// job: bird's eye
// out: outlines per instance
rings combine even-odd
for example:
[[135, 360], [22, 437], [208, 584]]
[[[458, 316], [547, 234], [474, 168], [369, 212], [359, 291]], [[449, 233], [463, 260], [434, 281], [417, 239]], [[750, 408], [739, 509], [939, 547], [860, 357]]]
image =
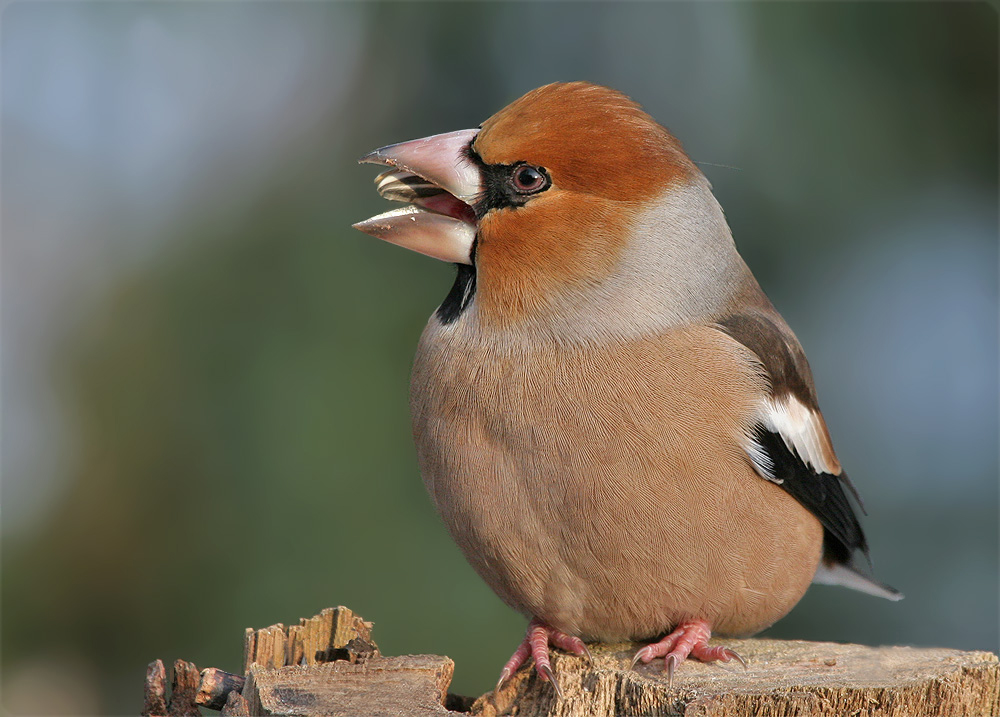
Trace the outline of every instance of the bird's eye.
[[515, 167], [511, 178], [511, 182], [515, 191], [520, 194], [533, 194], [548, 188], [550, 181], [547, 174], [543, 168], [536, 167], [529, 165], [523, 164]]

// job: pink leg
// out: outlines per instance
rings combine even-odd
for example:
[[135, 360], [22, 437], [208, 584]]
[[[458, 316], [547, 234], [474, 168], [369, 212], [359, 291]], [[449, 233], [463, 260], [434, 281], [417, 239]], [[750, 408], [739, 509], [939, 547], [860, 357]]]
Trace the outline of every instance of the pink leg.
[[535, 669], [543, 680], [551, 681], [558, 696], [562, 697], [561, 690], [553, 672], [549, 658], [549, 644], [577, 655], [587, 657], [592, 664], [592, 658], [586, 645], [578, 638], [567, 634], [546, 625], [536, 618], [530, 622], [524, 639], [502, 670], [497, 689], [524, 664], [529, 656], [534, 659]]
[[704, 662], [720, 661], [725, 662], [735, 659], [746, 668], [745, 660], [734, 651], [725, 647], [707, 645], [711, 633], [709, 623], [704, 620], [690, 620], [682, 623], [672, 632], [658, 642], [646, 646], [637, 651], [632, 664], [633, 668], [640, 661], [646, 664], [659, 657], [665, 657], [665, 670], [668, 676], [668, 683], [672, 685], [673, 674], [678, 664], [689, 656]]

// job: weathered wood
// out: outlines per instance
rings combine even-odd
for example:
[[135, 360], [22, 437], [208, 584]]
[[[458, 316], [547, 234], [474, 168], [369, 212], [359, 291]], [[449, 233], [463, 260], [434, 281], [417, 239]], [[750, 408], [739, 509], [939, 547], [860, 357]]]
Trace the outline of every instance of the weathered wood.
[[217, 668], [205, 668], [201, 673], [199, 686], [195, 699], [197, 704], [215, 710], [221, 710], [226, 703], [228, 694], [242, 691], [245, 684], [245, 677], [229, 673]]
[[738, 651], [748, 662], [747, 671], [737, 664], [704, 664], [688, 659], [677, 668], [672, 689], [662, 672], [662, 659], [633, 671], [628, 668], [637, 645], [591, 645], [595, 663], [592, 668], [582, 659], [553, 650], [553, 664], [566, 699], [557, 701], [552, 686], [539, 680], [531, 669], [522, 669], [496, 693], [488, 693], [475, 702], [471, 713], [484, 717], [511, 714], [527, 717], [555, 716], [680, 715], [687, 717], [791, 717], [795, 715], [879, 717], [938, 717], [1000, 714], [1000, 664], [992, 653], [898, 647], [873, 648], [856, 645], [791, 641], [726, 639], [718, 642]]
[[449, 658], [427, 655], [385, 658], [371, 639], [372, 625], [340, 606], [286, 628], [280, 624], [244, 633], [244, 658], [247, 674], [240, 694], [239, 677], [209, 668], [200, 677], [194, 664], [176, 661], [171, 699], [165, 704], [165, 677], [162, 663], [153, 663], [147, 668], [144, 717], [192, 717], [199, 714], [196, 701], [221, 709], [226, 717], [257, 715], [292, 715], [310, 717], [473, 714], [488, 717], [517, 713], [520, 717], [607, 717], [623, 715], [670, 715], [692, 717], [793, 717], [799, 715], [817, 717], [944, 717], [954, 715], [1000, 715], [1000, 664], [993, 653], [765, 640], [718, 640], [747, 658], [746, 672], [734, 662], [724, 665], [684, 661], [678, 668], [671, 687], [662, 673], [662, 659], [633, 671], [629, 666], [638, 645], [592, 645], [595, 664], [553, 649], [552, 661], [565, 697], [558, 701], [551, 685], [539, 680], [529, 662], [498, 691], [473, 700], [446, 694], [454, 666]]
[[444, 704], [455, 664], [446, 657], [421, 655], [400, 657], [376, 657], [354, 664], [345, 660], [308, 666], [295, 665], [271, 669], [252, 664], [243, 694], [253, 715], [300, 715], [336, 717], [461, 715], [445, 708]]
[[324, 652], [320, 653], [322, 657], [321, 661], [326, 662], [341, 660], [345, 660], [353, 663], [366, 660], [378, 654], [377, 646], [373, 643], [358, 637], [350, 640], [344, 647], [338, 648], [330, 648]]
[[221, 714], [222, 717], [250, 717], [249, 705], [246, 699], [238, 692], [229, 692], [226, 702], [222, 709]]
[[196, 697], [200, 682], [200, 673], [197, 667], [192, 663], [177, 659], [174, 663], [170, 700], [167, 705], [167, 714], [171, 717], [200, 717], [201, 713], [196, 704]]
[[147, 668], [144, 693], [144, 707], [141, 713], [142, 717], [163, 717], [167, 716], [166, 691], [166, 671], [163, 661], [158, 659], [149, 664]]
[[[253, 662], [268, 669], [290, 665], [311, 665], [336, 659], [345, 659], [349, 653], [337, 652], [346, 649], [349, 643], [356, 638], [371, 646], [370, 653], [377, 654], [377, 647], [371, 640], [372, 623], [365, 621], [343, 605], [336, 608], [327, 608], [314, 617], [301, 619], [299, 625], [290, 626], [287, 631], [282, 623], [258, 630], [246, 629], [244, 640], [244, 673]], [[358, 642], [358, 647], [364, 651], [369, 649]]]

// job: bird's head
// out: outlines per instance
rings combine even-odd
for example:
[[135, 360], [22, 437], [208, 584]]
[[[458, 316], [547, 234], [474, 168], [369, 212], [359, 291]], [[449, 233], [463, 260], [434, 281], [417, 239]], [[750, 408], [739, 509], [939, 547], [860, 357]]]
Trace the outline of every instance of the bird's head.
[[409, 205], [358, 223], [354, 227], [379, 238], [459, 265], [459, 282], [437, 316], [448, 322], [470, 312], [481, 327], [536, 329], [570, 338], [660, 328], [716, 305], [732, 290], [718, 286], [719, 282], [746, 273], [707, 181], [670, 133], [624, 94], [601, 86], [578, 82], [549, 84], [526, 94], [475, 128], [383, 147], [360, 160], [392, 167], [375, 179], [380, 195]]

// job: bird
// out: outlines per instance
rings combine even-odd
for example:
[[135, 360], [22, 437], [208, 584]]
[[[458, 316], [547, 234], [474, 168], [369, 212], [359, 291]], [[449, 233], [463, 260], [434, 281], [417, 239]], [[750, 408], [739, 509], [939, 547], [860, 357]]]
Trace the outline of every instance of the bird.
[[622, 92], [587, 82], [558, 82], [532, 90], [474, 128], [390, 145], [364, 155], [359, 162], [389, 167], [375, 178], [380, 196], [406, 205], [353, 225], [369, 235], [456, 265], [456, 281], [426, 325], [418, 344], [411, 375], [410, 408], [420, 471], [434, 505], [468, 562], [505, 603], [529, 619], [525, 637], [502, 671], [498, 687], [531, 658], [538, 675], [562, 694], [549, 657], [552, 646], [589, 659], [588, 642], [644, 641], [631, 666], [661, 658], [669, 680], [684, 659], [747, 663], [732, 649], [708, 642], [711, 634], [736, 637], [756, 634], [787, 614], [813, 582], [839, 584], [895, 601], [903, 595], [871, 577], [869, 547], [855, 508], [864, 506], [835, 454], [802, 346], [743, 261], [710, 183], [671, 133]]

